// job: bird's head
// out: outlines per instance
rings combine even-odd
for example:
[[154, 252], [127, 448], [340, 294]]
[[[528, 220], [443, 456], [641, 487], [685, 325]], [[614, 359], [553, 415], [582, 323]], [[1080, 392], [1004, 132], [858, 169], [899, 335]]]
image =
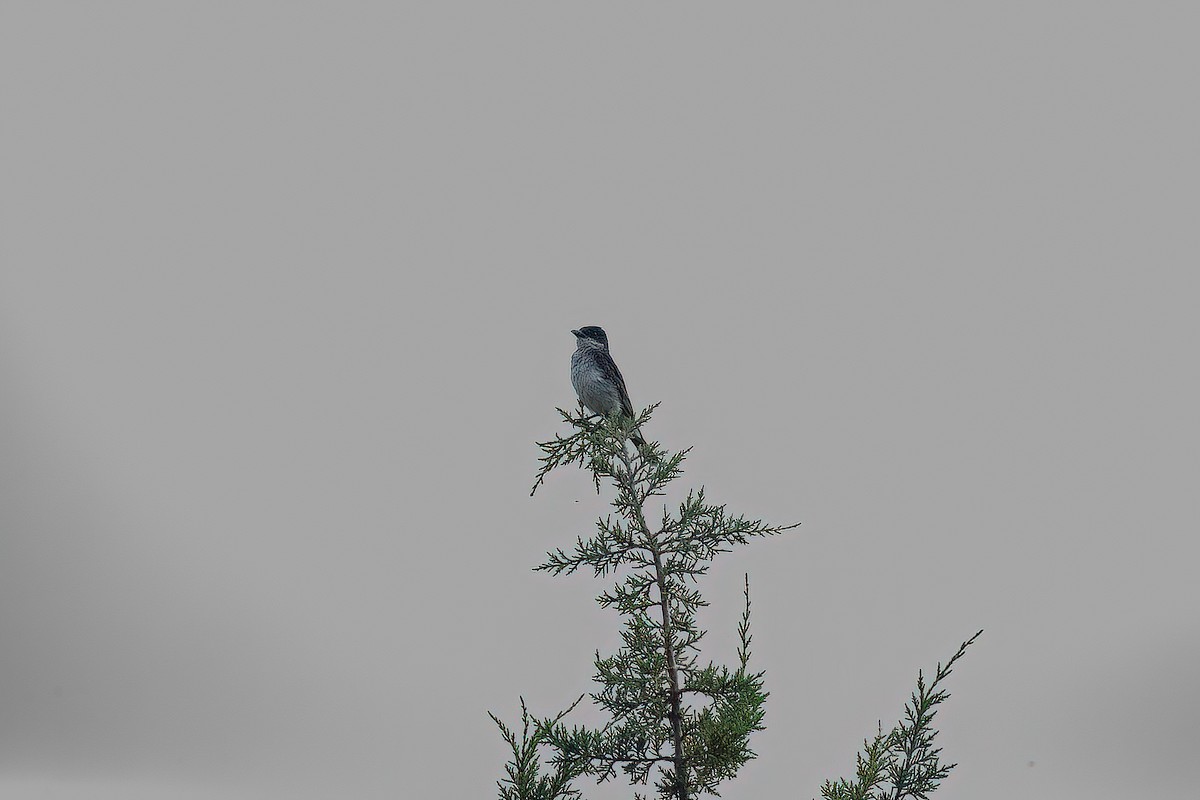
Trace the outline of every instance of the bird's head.
[[587, 344], [598, 345], [606, 349], [608, 348], [608, 341], [606, 333], [601, 327], [595, 326], [586, 326], [579, 329], [570, 331], [575, 335], [578, 344], [583, 345]]

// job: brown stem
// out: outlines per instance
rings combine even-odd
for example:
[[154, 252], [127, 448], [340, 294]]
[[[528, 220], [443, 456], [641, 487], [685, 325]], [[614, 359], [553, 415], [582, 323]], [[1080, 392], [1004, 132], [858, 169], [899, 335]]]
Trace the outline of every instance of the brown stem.
[[668, 716], [671, 723], [674, 755], [672, 759], [675, 769], [677, 794], [680, 800], [689, 800], [686, 765], [683, 747], [681, 700], [683, 692], [680, 686], [679, 673], [676, 657], [666, 578], [661, 556], [662, 550], [656, 536], [650, 530], [645, 520], [634, 482], [632, 460], [623, 446], [621, 456], [625, 466], [624, 477], [631, 505], [636, 511], [637, 522], [654, 558], [656, 584], [659, 592], [664, 644], [670, 688], [670, 710]]
[[679, 672], [675, 657], [671, 620], [665, 577], [659, 552], [656, 545], [652, 550], [654, 557], [657, 583], [660, 594], [660, 601], [663, 624], [664, 642], [670, 686], [670, 709], [669, 717], [672, 727], [674, 754], [674, 762], [679, 800], [688, 800], [687, 774], [683, 750], [682, 722], [681, 717], [681, 700], [682, 692], [679, 682]]

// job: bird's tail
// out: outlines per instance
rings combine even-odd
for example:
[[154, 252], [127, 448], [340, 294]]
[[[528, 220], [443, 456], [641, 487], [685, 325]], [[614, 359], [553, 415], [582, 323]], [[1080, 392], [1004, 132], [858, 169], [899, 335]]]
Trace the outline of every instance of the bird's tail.
[[653, 460], [654, 456], [654, 450], [646, 441], [641, 434], [639, 430], [636, 429], [630, 433], [630, 439], [636, 447], [639, 453], [645, 458]]

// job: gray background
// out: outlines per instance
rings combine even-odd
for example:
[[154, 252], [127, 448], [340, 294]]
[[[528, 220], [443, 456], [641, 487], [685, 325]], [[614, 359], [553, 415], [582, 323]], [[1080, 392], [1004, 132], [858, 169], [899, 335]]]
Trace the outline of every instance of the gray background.
[[723, 558], [707, 581], [712, 657], [731, 659], [742, 571], [753, 574], [758, 659], [773, 692], [758, 753], [726, 798], [813, 797], [821, 779], [847, 773], [863, 736], [897, 716], [914, 678], [981, 626], [988, 630], [948, 684], [955, 696], [939, 718], [948, 757], [962, 764], [938, 796], [980, 799], [1182, 797], [1194, 788], [1200, 664], [1197, 522], [1197, 15], [1136, 3], [859, 4], [551, 3], [326, 4], [5, 2], [0, 8], [0, 201], [0, 796], [22, 799], [492, 797], [505, 751], [485, 711], [515, 717], [519, 693], [547, 714], [590, 687], [592, 649], [616, 643], [616, 621], [590, 603], [600, 583], [529, 573], [544, 551], [586, 533], [603, 506], [581, 473], [560, 473], [531, 501], [536, 441], [559, 430], [553, 406], [574, 404], [566, 372], [574, 326], [605, 325], [636, 404], [664, 402], [648, 433], [673, 448], [696, 444], [687, 478], [737, 510], [803, 528]]

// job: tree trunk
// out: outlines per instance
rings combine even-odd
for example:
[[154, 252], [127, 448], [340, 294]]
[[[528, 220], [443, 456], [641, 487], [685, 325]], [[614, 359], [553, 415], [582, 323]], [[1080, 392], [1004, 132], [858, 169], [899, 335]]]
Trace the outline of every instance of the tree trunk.
[[687, 771], [684, 757], [681, 712], [681, 694], [678, 668], [676, 662], [672, 627], [665, 576], [659, 551], [656, 542], [653, 551], [657, 584], [659, 592], [663, 627], [664, 643], [670, 687], [670, 710], [669, 717], [672, 727], [675, 772], [676, 776], [676, 791], [680, 800], [688, 800]]

